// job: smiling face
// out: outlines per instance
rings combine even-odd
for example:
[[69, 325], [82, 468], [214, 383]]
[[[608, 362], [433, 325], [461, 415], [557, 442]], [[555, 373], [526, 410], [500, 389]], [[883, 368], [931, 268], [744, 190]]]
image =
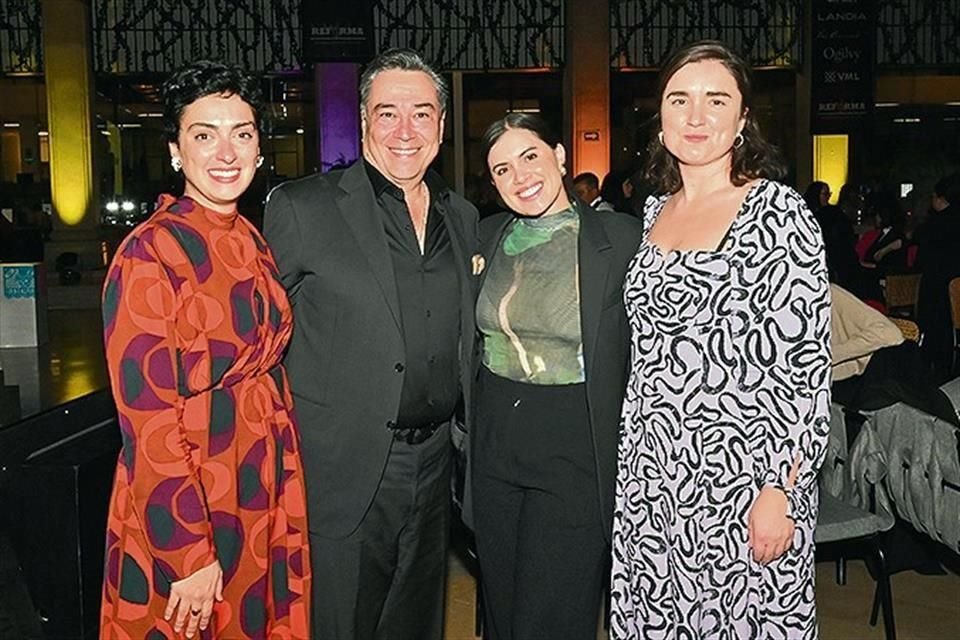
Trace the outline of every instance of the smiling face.
[[239, 198], [252, 182], [256, 169], [256, 159], [259, 154], [259, 137], [252, 108], [238, 95], [234, 94], [227, 97], [220, 95], [208, 95], [194, 101], [184, 109], [180, 121], [180, 130], [177, 143], [170, 143], [169, 150], [172, 158], [180, 158], [186, 183], [184, 194], [205, 207], [220, 213], [234, 213]]
[[670, 78], [665, 87], [660, 107], [660, 116], [663, 135], [663, 144], [681, 165], [701, 166], [719, 162], [731, 163], [730, 153], [737, 135], [743, 129], [745, 122], [741, 93], [733, 76], [721, 62], [716, 60], [704, 60], [684, 65]]
[[362, 119], [363, 157], [393, 183], [401, 188], [415, 186], [421, 182], [430, 164], [438, 154], [444, 119], [441, 112], [436, 87], [425, 72], [390, 69], [377, 74], [373, 79]]
[[563, 185], [562, 172], [565, 160], [565, 151], [562, 144], [552, 148], [533, 132], [526, 129], [507, 129], [490, 149], [487, 159], [488, 166], [495, 185], [502, 199], [517, 214], [530, 217], [552, 214], [570, 208], [570, 203]]

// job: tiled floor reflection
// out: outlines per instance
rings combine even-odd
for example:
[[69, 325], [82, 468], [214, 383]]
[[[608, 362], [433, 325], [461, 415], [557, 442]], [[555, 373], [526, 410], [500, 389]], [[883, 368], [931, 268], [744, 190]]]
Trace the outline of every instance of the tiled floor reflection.
[[0, 348], [0, 369], [3, 373], [3, 384], [18, 390], [21, 417], [33, 414], [107, 386], [107, 381], [102, 342], [102, 325], [99, 309], [83, 308], [79, 309], [54, 309], [48, 311], [49, 342], [38, 348]]

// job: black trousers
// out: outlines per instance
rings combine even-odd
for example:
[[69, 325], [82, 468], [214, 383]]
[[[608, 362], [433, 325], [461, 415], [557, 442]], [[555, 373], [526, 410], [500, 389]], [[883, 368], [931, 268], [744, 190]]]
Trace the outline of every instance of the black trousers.
[[449, 481], [451, 448], [448, 426], [444, 426], [424, 442], [414, 445], [399, 441], [393, 442], [382, 480], [370, 509], [357, 529], [346, 538], [327, 538], [311, 532], [310, 538], [313, 573], [313, 640], [441, 640], [443, 631], [444, 598], [450, 513]]
[[476, 543], [485, 596], [485, 618], [491, 640], [595, 640], [609, 549], [602, 533], [594, 457], [590, 434], [584, 385], [546, 386], [517, 383], [496, 376], [484, 369], [480, 375], [473, 455], [473, 491]]

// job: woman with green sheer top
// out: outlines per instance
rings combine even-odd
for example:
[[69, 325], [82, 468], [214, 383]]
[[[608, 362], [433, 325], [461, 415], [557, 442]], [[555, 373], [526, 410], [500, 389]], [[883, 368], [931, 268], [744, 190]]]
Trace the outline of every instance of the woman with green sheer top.
[[486, 597], [485, 615], [491, 640], [542, 638], [595, 639], [609, 546], [620, 411], [626, 381], [629, 331], [622, 298], [622, 281], [641, 236], [641, 222], [623, 214], [595, 211], [574, 198], [564, 181], [565, 151], [535, 114], [512, 113], [489, 126], [484, 138], [486, 162], [500, 197], [512, 210], [481, 221], [482, 252], [477, 321], [482, 359], [477, 383], [475, 425], [471, 433], [472, 503], [478, 555]]

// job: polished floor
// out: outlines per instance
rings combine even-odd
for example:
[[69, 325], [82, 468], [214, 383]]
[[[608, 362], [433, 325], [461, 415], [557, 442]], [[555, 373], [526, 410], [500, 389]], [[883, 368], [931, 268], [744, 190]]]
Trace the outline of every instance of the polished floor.
[[[960, 576], [950, 573], [939, 576], [929, 576], [911, 572], [901, 572], [892, 577], [897, 640], [957, 640], [960, 636]], [[868, 625], [875, 584], [861, 561], [848, 562], [847, 585], [837, 585], [834, 579], [834, 566], [832, 562], [822, 562], [817, 564], [817, 605], [821, 640], [884, 640], [882, 621], [875, 628]], [[445, 640], [474, 640], [475, 583], [472, 577], [458, 558], [451, 556], [447, 596], [447, 618]], [[599, 624], [597, 639], [608, 638]]]
[[20, 417], [26, 417], [108, 386], [103, 353], [100, 310], [87, 308], [61, 309], [49, 310], [49, 342], [38, 348], [0, 348], [0, 369], [3, 385], [19, 390]]
[[[5, 385], [19, 388], [21, 411], [25, 414], [34, 413], [105, 386], [106, 378], [101, 345], [101, 325], [99, 313], [91, 304], [96, 292], [55, 292], [49, 318], [50, 342], [39, 349], [0, 349], [0, 367], [3, 371]], [[923, 575], [913, 572], [901, 572], [891, 578], [898, 640], [960, 640], [960, 576], [953, 571], [943, 575]], [[848, 567], [848, 579], [845, 587], [835, 584], [833, 562], [818, 563], [817, 597], [821, 637], [825, 640], [881, 640], [884, 636], [882, 626], [872, 627], [868, 624], [874, 584], [861, 561], [851, 561]], [[451, 553], [447, 601], [446, 640], [474, 640], [475, 582], [465, 564], [456, 553]], [[598, 624], [598, 638], [605, 638], [602, 627]]]

